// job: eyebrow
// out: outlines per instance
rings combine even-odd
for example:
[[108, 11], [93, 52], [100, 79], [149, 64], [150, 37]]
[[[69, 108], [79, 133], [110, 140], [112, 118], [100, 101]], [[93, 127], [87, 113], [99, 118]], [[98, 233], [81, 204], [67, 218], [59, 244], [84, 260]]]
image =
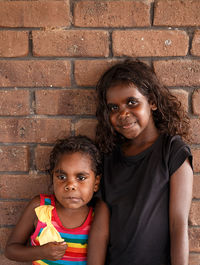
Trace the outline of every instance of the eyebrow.
[[57, 170], [53, 172], [57, 173], [61, 173], [65, 174], [65, 172], [61, 169], [57, 169]]
[[[76, 172], [76, 174], [79, 174], [88, 175], [86, 176], [90, 175], [88, 172], [84, 171], [79, 171], [81, 172]], [[61, 169], [57, 169], [57, 170], [53, 172], [58, 173], [66, 174], [66, 172]]]

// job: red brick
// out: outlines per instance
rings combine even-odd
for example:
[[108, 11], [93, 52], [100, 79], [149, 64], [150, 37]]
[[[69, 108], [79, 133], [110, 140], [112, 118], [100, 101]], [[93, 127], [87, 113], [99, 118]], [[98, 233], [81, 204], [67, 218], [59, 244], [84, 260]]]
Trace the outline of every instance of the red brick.
[[195, 252], [200, 252], [200, 228], [190, 228], [189, 230], [190, 246], [190, 251]]
[[69, 0], [63, 1], [0, 1], [0, 27], [56, 27], [61, 26], [65, 27], [70, 25], [70, 13]]
[[30, 199], [37, 195], [41, 193], [48, 193], [48, 189], [50, 184], [50, 179], [51, 178], [46, 175], [41, 175], [39, 176], [35, 174], [30, 174], [32, 175], [0, 175], [1, 196], [1, 198], [8, 199]]
[[12, 230], [12, 228], [0, 228], [0, 239], [1, 237], [0, 244], [0, 251], [4, 250], [6, 245], [7, 240]]
[[33, 32], [33, 52], [34, 56], [53, 56], [90, 57], [108, 57], [109, 53], [109, 43], [108, 32], [104, 31], [90, 30], [54, 30], [52, 31], [39, 31]]
[[0, 171], [27, 171], [29, 167], [28, 165], [29, 157], [29, 152], [28, 147], [22, 146], [0, 146], [0, 162], [1, 160], [0, 167]]
[[199, 26], [200, 24], [200, 15], [199, 17], [200, 4], [199, 0], [186, 1], [180, 0], [159, 0], [155, 2], [154, 17], [154, 25], [159, 26]]
[[0, 133], [2, 142], [18, 142], [47, 143], [54, 142], [58, 138], [70, 135], [70, 120], [65, 118], [49, 119], [51, 118], [33, 118], [35, 119], [27, 118], [21, 118], [15, 119], [9, 118], [11, 119], [0, 119]]
[[96, 138], [95, 137], [96, 127], [97, 122], [96, 120], [82, 119], [78, 121], [75, 125], [75, 131], [76, 135], [81, 134], [86, 135], [92, 139]]
[[[27, 56], [29, 51], [29, 45], [28, 36], [28, 32], [16, 31], [0, 31], [0, 57], [14, 57]], [[0, 4], [1, 6], [1, 2]]]
[[37, 170], [43, 171], [47, 169], [48, 168], [49, 156], [52, 149], [52, 147], [46, 146], [37, 146], [35, 150], [35, 156], [36, 166]]
[[23, 262], [18, 262], [7, 259], [3, 254], [0, 255], [1, 265], [30, 265], [33, 263], [29, 262], [25, 262], [21, 263]]
[[197, 32], [196, 30], [192, 41], [192, 45], [191, 54], [195, 56], [200, 56], [200, 30], [197, 30]]
[[113, 34], [113, 52], [115, 56], [132, 56], [134, 57], [139, 56], [143, 57], [148, 56], [146, 57], [153, 56], [185, 56], [188, 50], [189, 38], [185, 31], [171, 30], [133, 30], [131, 31], [115, 31]]
[[[94, 90], [90, 90], [76, 89], [74, 90], [70, 89], [68, 90], [41, 90], [36, 92], [36, 110], [37, 114], [60, 115], [94, 115], [96, 109], [95, 92]], [[48, 104], [45, 103], [48, 102]]]
[[200, 144], [200, 132], [199, 134], [200, 130], [200, 119], [191, 119], [191, 125], [192, 131], [191, 138], [191, 142], [195, 144]]
[[200, 172], [200, 149], [192, 149], [193, 159], [194, 172]]
[[59, 86], [64, 87], [70, 85], [70, 65], [69, 61], [64, 61], [58, 60], [52, 61], [43, 60], [37, 61], [33, 60], [27, 61], [10, 61], [2, 60], [0, 63], [0, 70], [1, 68], [0, 77], [0, 87], [30, 87], [55, 86]]
[[84, 60], [78, 61], [79, 60], [75, 61], [75, 78], [77, 85], [82, 86], [95, 86], [98, 80], [103, 73], [110, 67], [117, 62], [115, 61], [117, 60]]
[[191, 253], [189, 257], [189, 265], [199, 265], [200, 263], [200, 254], [196, 253]]
[[30, 114], [29, 99], [29, 91], [23, 90], [0, 90], [0, 115], [14, 115], [12, 116], [21, 115], [26, 115]]
[[165, 85], [170, 86], [199, 86], [200, 84], [200, 77], [199, 79], [200, 73], [200, 61], [198, 60], [171, 60], [167, 61], [155, 61], [154, 64], [155, 71], [157, 75]]
[[199, 105], [200, 101], [200, 90], [195, 90], [192, 95], [192, 109], [194, 114], [196, 115], [200, 115], [200, 103]]
[[16, 224], [24, 209], [27, 204], [27, 202], [17, 201], [16, 202], [12, 201], [0, 201], [0, 213], [1, 211], [0, 223], [1, 227], [3, 225], [14, 225]]
[[181, 103], [185, 111], [188, 111], [188, 92], [181, 89], [174, 89], [170, 91], [172, 92], [171, 93], [175, 96], [177, 97], [177, 98]]
[[200, 201], [193, 201], [191, 206], [189, 219], [189, 223], [190, 225], [199, 226], [200, 224], [200, 214], [199, 216], [200, 210]]
[[150, 5], [145, 3], [132, 1], [80, 1], [75, 3], [74, 12], [74, 25], [81, 27], [137, 27], [150, 26]]
[[193, 190], [193, 198], [196, 199], [200, 199], [200, 176], [196, 175], [194, 175]]

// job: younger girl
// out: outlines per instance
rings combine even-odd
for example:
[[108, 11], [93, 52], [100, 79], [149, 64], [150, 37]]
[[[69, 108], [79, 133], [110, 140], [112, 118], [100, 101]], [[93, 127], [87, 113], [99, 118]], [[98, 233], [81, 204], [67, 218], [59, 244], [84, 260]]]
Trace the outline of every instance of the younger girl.
[[[43, 264], [41, 265], [50, 264], [82, 265], [86, 264], [88, 235], [93, 216], [93, 209], [87, 205], [91, 200], [93, 193], [97, 191], [100, 180], [101, 168], [101, 157], [97, 148], [89, 138], [83, 136], [71, 137], [57, 141], [50, 155], [50, 166], [48, 171], [52, 179], [54, 194], [50, 195], [41, 195], [34, 198], [28, 205], [7, 242], [6, 251], [6, 256], [12, 260], [21, 261], [33, 261], [34, 265]], [[108, 216], [102, 216], [103, 226], [100, 232], [105, 235], [108, 227]], [[104, 257], [100, 260], [89, 264], [103, 264]], [[27, 244], [30, 237], [31, 244]]]
[[187, 136], [189, 123], [188, 119], [180, 104], [167, 88], [161, 85], [152, 69], [143, 62], [127, 60], [112, 67], [102, 76], [97, 86], [98, 98], [97, 115], [98, 123], [96, 137], [97, 142], [101, 150], [105, 153], [104, 162], [104, 169], [101, 189], [103, 198], [108, 205], [111, 213], [110, 228], [110, 239], [108, 253], [107, 264], [112, 265], [188, 265], [188, 218], [192, 195], [192, 184], [193, 178], [191, 153], [189, 148], [182, 140], [180, 136]]

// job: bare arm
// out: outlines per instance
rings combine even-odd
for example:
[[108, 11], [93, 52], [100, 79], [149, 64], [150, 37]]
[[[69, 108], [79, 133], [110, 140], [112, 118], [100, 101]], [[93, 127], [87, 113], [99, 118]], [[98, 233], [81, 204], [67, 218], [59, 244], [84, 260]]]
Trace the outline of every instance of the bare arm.
[[108, 242], [109, 236], [109, 216], [110, 216], [108, 207], [107, 206], [103, 201], [99, 200], [96, 205], [95, 209], [95, 213], [93, 222], [91, 226], [90, 235], [89, 233], [88, 252], [88, 257], [87, 264], [90, 265], [104, 265], [106, 256]]
[[5, 256], [11, 260], [20, 261], [32, 261], [42, 259], [56, 260], [61, 258], [63, 256], [67, 246], [66, 244], [54, 242], [46, 244], [42, 246], [28, 246], [27, 243], [31, 235], [35, 228], [34, 223], [37, 217], [36, 217], [34, 209], [41, 203], [39, 197], [35, 197], [28, 205], [25, 210], [11, 234], [7, 242], [5, 252]]
[[189, 253], [188, 230], [188, 219], [189, 213], [192, 197], [193, 173], [190, 165], [187, 159], [176, 172], [171, 176], [170, 187], [170, 210], [169, 208], [170, 216], [170, 230], [171, 252], [171, 261], [172, 265], [188, 265]]

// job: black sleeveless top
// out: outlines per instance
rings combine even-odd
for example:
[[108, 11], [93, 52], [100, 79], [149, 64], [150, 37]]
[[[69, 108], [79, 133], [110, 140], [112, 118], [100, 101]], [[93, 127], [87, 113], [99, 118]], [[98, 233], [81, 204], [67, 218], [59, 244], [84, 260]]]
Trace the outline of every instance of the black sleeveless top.
[[170, 264], [170, 247], [169, 224], [169, 185], [170, 177], [183, 163], [188, 158], [192, 167], [192, 157], [189, 147], [183, 142], [179, 136], [160, 135], [153, 145], [141, 153], [131, 157], [125, 157], [119, 147], [115, 148], [114, 152], [104, 158], [104, 174], [101, 185], [101, 189], [103, 198], [109, 206], [111, 212], [110, 229], [110, 240], [107, 260], [107, 264], [112, 265], [166, 265]]

